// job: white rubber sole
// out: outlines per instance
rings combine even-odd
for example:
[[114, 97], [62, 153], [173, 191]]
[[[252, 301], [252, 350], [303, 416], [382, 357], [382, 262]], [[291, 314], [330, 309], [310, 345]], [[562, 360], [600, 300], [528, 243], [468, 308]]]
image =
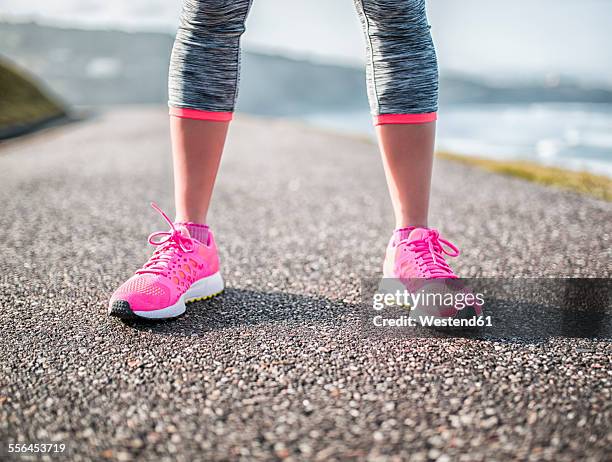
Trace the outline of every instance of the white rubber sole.
[[181, 296], [175, 304], [162, 309], [151, 311], [132, 311], [136, 316], [149, 319], [164, 319], [173, 318], [182, 315], [186, 310], [186, 303], [207, 299], [219, 294], [224, 290], [224, 283], [220, 271], [210, 276], [201, 279], [193, 283], [187, 292]]

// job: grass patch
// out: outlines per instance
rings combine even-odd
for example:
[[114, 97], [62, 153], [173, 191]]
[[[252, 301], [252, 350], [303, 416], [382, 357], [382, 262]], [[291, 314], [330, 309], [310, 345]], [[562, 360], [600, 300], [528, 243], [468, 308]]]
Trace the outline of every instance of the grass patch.
[[0, 60], [0, 130], [9, 130], [14, 127], [20, 127], [37, 124], [55, 117], [63, 116], [67, 112], [60, 103], [47, 95], [28, 77], [11, 64]]
[[520, 178], [537, 183], [556, 187], [585, 194], [608, 201], [612, 201], [612, 179], [607, 177], [582, 171], [572, 171], [554, 167], [544, 166], [530, 161], [501, 161], [465, 156], [444, 152], [440, 152], [436, 154], [440, 158], [478, 167], [496, 173]]

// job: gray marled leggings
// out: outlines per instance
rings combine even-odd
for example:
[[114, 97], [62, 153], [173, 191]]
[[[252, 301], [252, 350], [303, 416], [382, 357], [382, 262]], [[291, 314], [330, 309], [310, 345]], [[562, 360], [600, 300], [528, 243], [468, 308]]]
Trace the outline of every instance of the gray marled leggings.
[[[360, 17], [366, 39], [368, 96], [376, 123], [419, 123], [430, 122], [436, 119], [438, 91], [438, 75], [436, 55], [427, 20], [425, 0], [354, 0]], [[176, 116], [208, 120], [230, 120], [234, 110], [239, 81], [240, 61], [240, 39], [245, 30], [245, 23], [252, 0], [184, 0], [184, 7], [171, 58], [169, 80], [170, 113]]]

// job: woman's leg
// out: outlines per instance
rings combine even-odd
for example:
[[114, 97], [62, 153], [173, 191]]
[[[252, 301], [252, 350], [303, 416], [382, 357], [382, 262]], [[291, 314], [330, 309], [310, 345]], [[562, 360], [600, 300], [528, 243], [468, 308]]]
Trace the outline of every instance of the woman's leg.
[[387, 124], [377, 126], [377, 133], [389, 190], [394, 211], [396, 229], [402, 229], [410, 227], [427, 227], [431, 178], [435, 132], [435, 122], [424, 124], [411, 125], [403, 124]]
[[425, 0], [355, 0], [366, 38], [367, 52], [367, 73], [368, 93], [394, 211], [397, 229], [410, 226], [426, 227], [428, 223], [428, 212], [438, 93], [438, 73], [436, 56], [427, 21]]
[[109, 302], [108, 314], [124, 319], [144, 318], [159, 319], [173, 318], [185, 312], [187, 303], [216, 295], [223, 290], [224, 284], [219, 269], [219, 258], [213, 234], [205, 223], [208, 209], [230, 120], [234, 109], [239, 77], [240, 38], [245, 29], [245, 22], [251, 0], [185, 0], [184, 7], [171, 58], [169, 81], [171, 128], [175, 186], [176, 218], [173, 223], [157, 206], [153, 206], [169, 224], [171, 231], [153, 233], [148, 241], [157, 247], [150, 259], [113, 293]]
[[234, 109], [238, 89], [240, 60], [240, 39], [245, 30], [245, 23], [252, 0], [235, 0], [231, 2], [215, 0], [185, 0], [181, 19], [172, 54], [169, 76], [169, 86], [172, 146], [174, 167], [176, 222], [205, 223], [215, 181], [229, 125]]
[[227, 133], [229, 122], [204, 121], [175, 117], [171, 117], [170, 124], [171, 130], [174, 172], [175, 222], [183, 222], [206, 223], [207, 215]]
[[410, 278], [443, 278], [455, 276], [445, 260], [444, 255], [457, 256], [459, 251], [452, 244], [440, 238], [437, 231], [428, 228], [428, 214], [438, 96], [438, 72], [436, 55], [427, 20], [425, 0], [355, 0], [365, 33], [368, 57], [367, 72], [368, 93], [395, 215], [396, 227], [388, 247], [384, 267], [385, 277]]

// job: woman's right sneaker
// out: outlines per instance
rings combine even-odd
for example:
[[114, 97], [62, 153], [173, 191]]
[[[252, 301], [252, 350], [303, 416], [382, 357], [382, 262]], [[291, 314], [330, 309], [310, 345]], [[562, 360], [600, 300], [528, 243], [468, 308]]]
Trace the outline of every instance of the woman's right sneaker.
[[153, 233], [149, 237], [149, 243], [157, 247], [148, 262], [114, 292], [109, 302], [108, 313], [112, 316], [127, 320], [142, 318], [153, 319], [164, 319], [178, 317], [186, 311], [186, 303], [211, 297], [223, 292], [224, 284], [219, 271], [219, 259], [214, 237], [208, 226], [191, 223], [173, 223], [168, 217], [156, 204], [152, 204], [153, 208], [158, 211], [170, 226], [170, 230]]

